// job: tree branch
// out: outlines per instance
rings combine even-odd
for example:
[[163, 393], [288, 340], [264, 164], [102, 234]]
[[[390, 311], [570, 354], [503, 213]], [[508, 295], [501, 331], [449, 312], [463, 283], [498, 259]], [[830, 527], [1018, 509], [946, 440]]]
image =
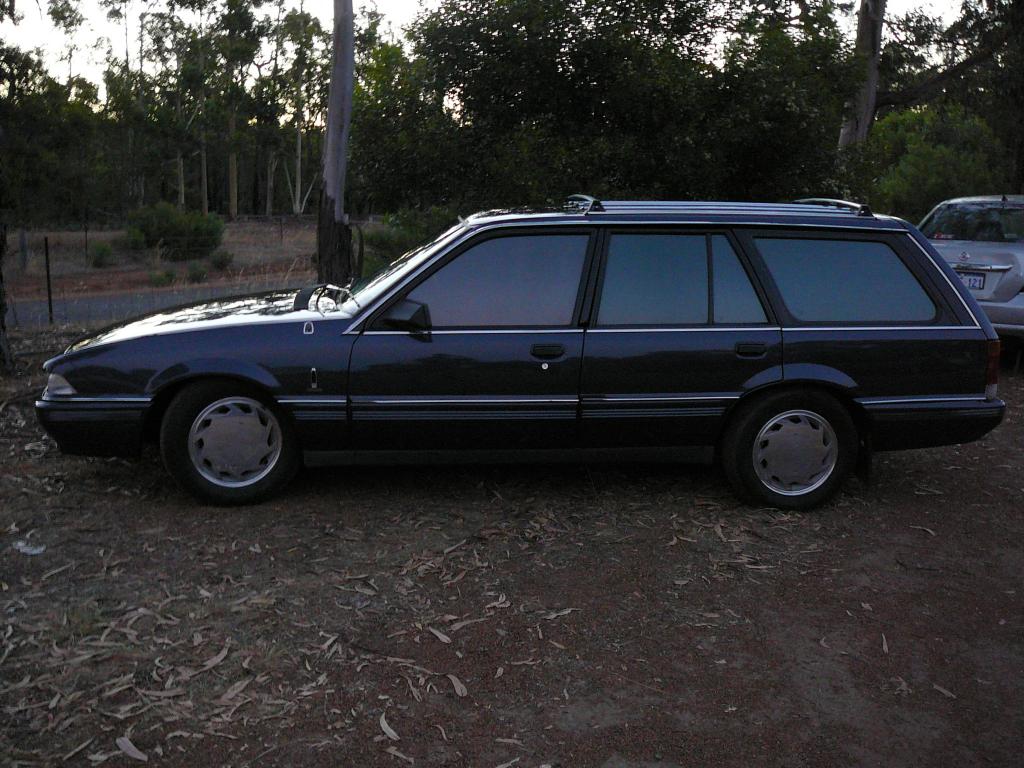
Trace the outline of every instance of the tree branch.
[[944, 86], [972, 68], [991, 59], [1007, 43], [1009, 32], [1008, 28], [1004, 27], [995, 32], [986, 44], [961, 61], [931, 75], [921, 82], [898, 91], [880, 92], [877, 99], [877, 106], [906, 106], [924, 101], [939, 93]]

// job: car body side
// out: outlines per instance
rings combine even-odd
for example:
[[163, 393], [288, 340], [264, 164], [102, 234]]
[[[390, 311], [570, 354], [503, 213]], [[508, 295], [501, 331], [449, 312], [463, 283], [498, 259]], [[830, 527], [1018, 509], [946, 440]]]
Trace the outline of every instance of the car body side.
[[[324, 464], [428, 458], [473, 448], [480, 459], [691, 449], [685, 458], [709, 458], [731, 417], [747, 402], [765, 392], [787, 387], [819, 388], [836, 396], [852, 413], [864, 446], [878, 451], [972, 441], [990, 431], [1002, 419], [1004, 403], [986, 393], [986, 343], [997, 335], [956, 275], [915, 228], [897, 219], [812, 216], [780, 222], [770, 216], [711, 214], [696, 216], [609, 216], [486, 217], [474, 220], [369, 305], [352, 314], [288, 310], [285, 293], [261, 299], [276, 308], [254, 324], [225, 312], [215, 327], [190, 328], [187, 312], [202, 315], [208, 304], [166, 313], [169, 321], [149, 334], [119, 340], [116, 328], [47, 362], [46, 370], [63, 376], [77, 390], [73, 397], [46, 395], [36, 403], [39, 419], [67, 454], [133, 455], [157, 432], [164, 409], [181, 386], [203, 379], [226, 378], [244, 382], [273, 400], [293, 424], [307, 463]], [[426, 336], [378, 329], [374, 321], [421, 279], [484, 238], [553, 229], [586, 232], [591, 240], [572, 326], [562, 330], [436, 331]], [[769, 316], [767, 323], [752, 326], [623, 330], [595, 328], [592, 314], [606, 232], [636, 230], [727, 234], [746, 266]], [[791, 235], [883, 239], [901, 255], [940, 310], [931, 324], [822, 325], [800, 322], [790, 316], [752, 241], [756, 233], [767, 231]], [[524, 357], [524, 350], [548, 343], [565, 351], [551, 366]], [[737, 360], [744, 344], [764, 355]], [[679, 370], [693, 371], [681, 392]]]

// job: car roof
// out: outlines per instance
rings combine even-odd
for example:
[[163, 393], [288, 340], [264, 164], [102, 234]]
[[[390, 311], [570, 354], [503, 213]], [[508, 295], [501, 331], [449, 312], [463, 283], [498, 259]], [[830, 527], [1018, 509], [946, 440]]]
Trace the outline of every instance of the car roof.
[[1007, 202], [1017, 204], [1024, 204], [1024, 195], [983, 195], [979, 196], [970, 196], [955, 198], [943, 201], [941, 204], [960, 204], [983, 203], [994, 203]]
[[472, 215], [465, 220], [466, 225], [475, 227], [495, 224], [562, 223], [642, 223], [738, 225], [778, 225], [870, 229], [907, 229], [907, 223], [894, 217], [872, 214], [866, 207], [840, 201], [823, 200], [815, 203], [758, 203], [718, 201], [603, 201], [577, 196], [561, 208], [503, 209], [484, 211]]

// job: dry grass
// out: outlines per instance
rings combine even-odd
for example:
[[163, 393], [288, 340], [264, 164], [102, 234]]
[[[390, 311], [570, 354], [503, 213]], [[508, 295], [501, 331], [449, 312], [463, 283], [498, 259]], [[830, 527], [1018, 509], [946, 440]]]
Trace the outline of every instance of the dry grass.
[[[315, 222], [307, 219], [282, 218], [274, 220], [230, 222], [226, 224], [222, 248], [233, 254], [235, 267], [251, 270], [282, 262], [307, 264], [315, 249]], [[25, 270], [21, 270], [20, 240], [18, 231], [9, 232], [8, 275], [20, 282], [44, 276], [44, 237], [49, 239], [52, 274], [63, 277], [97, 272], [90, 265], [86, 243], [86, 234], [82, 231], [34, 230], [26, 233], [28, 256]], [[115, 273], [120, 270], [151, 269], [160, 265], [154, 253], [147, 251], [132, 251], [125, 244], [124, 230], [89, 230], [88, 247], [101, 242], [109, 244], [113, 250], [114, 266], [99, 271], [103, 273]]]

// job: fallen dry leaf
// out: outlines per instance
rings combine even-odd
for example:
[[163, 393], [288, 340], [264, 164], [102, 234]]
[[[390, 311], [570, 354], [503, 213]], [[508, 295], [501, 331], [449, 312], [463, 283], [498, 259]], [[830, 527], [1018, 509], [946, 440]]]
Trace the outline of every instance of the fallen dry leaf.
[[553, 620], [560, 617], [565, 616], [575, 611], [582, 610], [578, 608], [568, 608], [550, 613], [544, 617], [547, 620]]
[[252, 682], [253, 678], [251, 677], [246, 677], [232, 685], [216, 702], [220, 704], [227, 704], [229, 703]]
[[400, 738], [396, 731], [389, 725], [383, 712], [382, 713], [379, 722], [381, 729], [388, 738], [394, 741], [399, 741]]
[[392, 746], [384, 750], [389, 754], [406, 762], [412, 765], [415, 761], [411, 758], [405, 755], [396, 748]]
[[448, 679], [450, 680], [457, 696], [459, 697], [463, 697], [467, 695], [467, 689], [458, 677], [453, 674], [447, 674]]
[[127, 736], [121, 736], [116, 739], [115, 744], [124, 754], [133, 759], [142, 762], [148, 762], [148, 756], [135, 747], [135, 746]]
[[449, 644], [451, 643], [451, 639], [446, 635], [440, 631], [432, 627], [428, 626], [427, 629], [441, 641], [442, 643]]

